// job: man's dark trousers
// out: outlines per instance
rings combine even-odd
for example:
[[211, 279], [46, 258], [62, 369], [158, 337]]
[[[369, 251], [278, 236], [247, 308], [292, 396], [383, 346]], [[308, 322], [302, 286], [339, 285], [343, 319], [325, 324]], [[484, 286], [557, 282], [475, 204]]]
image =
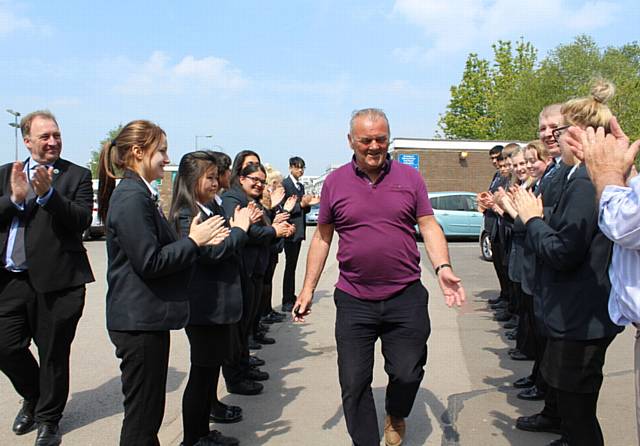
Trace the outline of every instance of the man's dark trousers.
[[[84, 285], [56, 292], [38, 293], [32, 287], [27, 272], [15, 273], [0, 268], [0, 369], [6, 374], [19, 394], [26, 400], [37, 401], [36, 421], [43, 422], [57, 423], [61, 417], [67, 400], [69, 388], [69, 359], [70, 349], [84, 305], [85, 289]], [[28, 348], [32, 337], [38, 348], [39, 365]]]
[[428, 312], [428, 293], [420, 281], [416, 281], [391, 298], [380, 301], [369, 301], [356, 298], [338, 289], [334, 292], [334, 299], [337, 309], [335, 331], [337, 345], [339, 377], [342, 393], [343, 409], [348, 430], [355, 446], [379, 445], [380, 435], [371, 384], [373, 378], [374, 344], [379, 337], [382, 342], [382, 353], [385, 359], [385, 370], [389, 377], [389, 383], [386, 390], [385, 407], [387, 414], [398, 417], [408, 417], [424, 374], [427, 352], [426, 342], [430, 333], [430, 322]]
[[301, 239], [296, 241], [291, 241], [285, 240], [284, 244], [285, 260], [285, 267], [283, 277], [283, 306], [294, 305], [296, 299], [295, 292], [295, 281], [296, 269], [300, 251], [303, 240]]

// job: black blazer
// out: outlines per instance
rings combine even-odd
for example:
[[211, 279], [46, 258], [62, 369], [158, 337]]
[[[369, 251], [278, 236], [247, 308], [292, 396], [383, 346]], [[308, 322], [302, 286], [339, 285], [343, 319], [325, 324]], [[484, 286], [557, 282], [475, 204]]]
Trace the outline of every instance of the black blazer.
[[111, 196], [106, 224], [106, 242], [108, 258], [107, 280], [108, 286], [106, 308], [108, 329], [126, 331], [138, 330], [147, 331], [178, 329], [183, 328], [189, 320], [189, 306], [187, 290], [192, 267], [199, 255], [199, 247], [189, 238], [180, 239], [157, 207], [147, 186], [138, 175], [126, 170], [125, 175]]
[[[542, 194], [543, 206], [543, 212], [545, 216], [545, 221], [548, 220], [552, 211], [557, 204], [566, 182], [567, 175], [572, 167], [560, 162], [560, 165], [552, 171], [553, 165], [548, 166], [538, 187], [534, 193], [538, 196]], [[520, 281], [523, 291], [532, 296], [535, 288], [537, 259], [535, 253], [523, 242], [526, 234], [526, 227], [519, 218], [516, 218], [513, 226], [514, 236], [522, 238], [523, 247], [522, 252], [522, 257], [519, 262], [521, 264]]]
[[[546, 219], [558, 202], [563, 191], [567, 180], [567, 176], [572, 167], [561, 161], [558, 167], [548, 174], [546, 171], [540, 183], [537, 193], [542, 196], [545, 217]], [[548, 169], [552, 167], [550, 165]]]
[[[500, 225], [502, 222], [498, 221], [502, 218], [491, 209], [487, 209], [484, 213], [485, 219], [485, 229], [488, 231], [491, 242], [494, 243], [497, 241], [500, 243], [504, 243], [504, 233], [500, 233]], [[506, 190], [509, 186], [510, 181], [509, 177], [505, 177], [499, 176], [496, 182], [492, 181], [492, 186], [489, 191], [494, 193], [501, 187]]]
[[[244, 272], [248, 277], [252, 277], [254, 274], [263, 275], [266, 271], [269, 265], [270, 251], [270, 245], [275, 236], [275, 228], [259, 223], [250, 225], [248, 233], [249, 238], [245, 246], [241, 252], [242, 264]], [[234, 213], [236, 206], [242, 208], [248, 206], [249, 200], [245, 192], [239, 186], [234, 186], [222, 195], [222, 205], [226, 214], [230, 216]]]
[[306, 229], [306, 224], [305, 215], [310, 211], [310, 207], [303, 208], [300, 204], [300, 199], [305, 195], [304, 186], [302, 186], [300, 191], [294, 184], [290, 176], [287, 176], [282, 183], [285, 190], [285, 197], [283, 202], [287, 200], [290, 196], [294, 195], [298, 197], [298, 199], [290, 214], [289, 222], [295, 225], [296, 229], [294, 235], [286, 239], [287, 242], [297, 242], [305, 239]]
[[[238, 322], [242, 315], [242, 292], [240, 278], [241, 265], [239, 252], [246, 243], [248, 239], [246, 232], [239, 228], [231, 228], [231, 234], [220, 245], [200, 247], [200, 256], [196, 262], [188, 289], [190, 308], [189, 325], [205, 325], [228, 324]], [[193, 217], [190, 208], [182, 208], [179, 213], [180, 235], [187, 238]], [[221, 208], [217, 206], [210, 206], [212, 210], [219, 215]], [[205, 213], [200, 212], [203, 221], [209, 218]]]
[[[25, 232], [25, 249], [30, 281], [35, 290], [40, 293], [52, 292], [93, 282], [94, 278], [82, 240], [82, 233], [91, 224], [93, 203], [93, 193], [90, 170], [59, 158], [54, 164], [52, 183], [53, 191], [46, 205], [42, 207], [34, 203], [26, 206], [24, 211], [20, 211], [10, 200], [11, 190], [10, 182], [12, 163], [0, 166], [0, 240], [3, 256], [13, 216], [26, 215]], [[4, 257], [0, 261], [4, 265]]]
[[563, 192], [551, 213], [547, 224], [540, 218], [534, 218], [527, 222], [526, 244], [535, 252], [537, 258], [534, 309], [537, 317], [550, 337], [577, 340], [598, 339], [613, 336], [623, 329], [611, 322], [607, 309], [610, 289], [608, 270], [613, 243], [603, 235], [598, 226], [598, 209], [595, 197], [595, 189], [587, 174], [585, 166], [581, 164], [566, 183]]

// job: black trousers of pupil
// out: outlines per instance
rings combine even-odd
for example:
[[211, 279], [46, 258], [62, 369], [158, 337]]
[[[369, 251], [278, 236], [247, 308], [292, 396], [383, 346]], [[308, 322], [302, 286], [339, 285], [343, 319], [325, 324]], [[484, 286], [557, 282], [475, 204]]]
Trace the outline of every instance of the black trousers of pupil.
[[377, 339], [381, 339], [386, 372], [389, 377], [385, 400], [385, 413], [398, 417], [408, 417], [424, 374], [423, 368], [427, 357], [427, 340], [430, 333], [430, 323], [427, 306], [429, 294], [420, 281], [416, 281], [391, 298], [380, 301], [369, 301], [356, 298], [338, 289], [334, 292], [334, 299], [337, 309], [335, 331], [337, 345], [339, 378], [342, 394], [343, 408], [348, 431], [355, 445], [361, 446], [378, 445], [380, 440], [377, 416], [371, 386], [373, 376], [374, 348]]

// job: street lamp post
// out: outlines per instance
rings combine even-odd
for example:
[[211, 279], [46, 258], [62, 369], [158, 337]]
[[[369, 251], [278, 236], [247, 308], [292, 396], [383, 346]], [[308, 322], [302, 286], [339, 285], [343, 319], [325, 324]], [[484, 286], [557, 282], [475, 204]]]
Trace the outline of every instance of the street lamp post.
[[18, 112], [14, 111], [10, 109], [5, 110], [12, 115], [14, 116], [14, 122], [8, 124], [12, 127], [14, 127], [15, 139], [15, 160], [18, 160], [18, 130], [19, 128], [18, 117], [22, 115]]
[[195, 149], [197, 152], [198, 148], [198, 138], [213, 138], [213, 135], [196, 135], [195, 138]]

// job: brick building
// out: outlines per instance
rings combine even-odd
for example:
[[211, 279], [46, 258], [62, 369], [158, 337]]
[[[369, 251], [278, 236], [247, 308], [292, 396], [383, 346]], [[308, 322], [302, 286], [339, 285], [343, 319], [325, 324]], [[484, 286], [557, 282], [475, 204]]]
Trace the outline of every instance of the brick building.
[[497, 144], [505, 145], [509, 142], [499, 141], [446, 140], [411, 138], [394, 138], [389, 149], [393, 159], [412, 166], [418, 169], [426, 183], [429, 191], [459, 191], [480, 192], [486, 190], [491, 178], [495, 171], [489, 159], [488, 151]]

